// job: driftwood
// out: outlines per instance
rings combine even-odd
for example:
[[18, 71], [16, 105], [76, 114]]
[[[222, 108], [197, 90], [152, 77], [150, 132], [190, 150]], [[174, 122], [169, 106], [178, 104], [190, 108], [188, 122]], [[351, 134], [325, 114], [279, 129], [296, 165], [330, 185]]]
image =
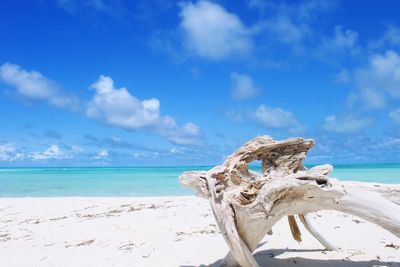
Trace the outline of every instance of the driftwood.
[[[308, 213], [323, 210], [335, 210], [358, 216], [382, 227], [400, 238], [400, 206], [382, 196], [381, 188], [371, 188], [350, 182], [342, 182], [326, 176], [334, 168], [330, 165], [322, 165], [307, 169], [303, 164], [307, 151], [315, 144], [312, 139], [295, 138], [281, 141], [277, 141], [268, 136], [260, 136], [248, 142], [227, 158], [223, 164], [215, 167], [208, 171], [200, 171], [186, 172], [181, 175], [180, 180], [182, 185], [192, 189], [200, 196], [209, 199], [212, 209], [221, 232], [230, 250], [225, 259], [225, 266], [259, 266], [253, 257], [252, 253], [267, 233], [272, 234], [271, 227], [283, 217], [288, 216], [291, 231], [296, 240], [301, 240], [300, 232], [297, 225], [295, 215], [305, 227], [327, 250], [337, 250], [335, 246], [321, 236], [306, 217]], [[262, 174], [249, 170], [249, 164], [256, 160], [262, 161]]]

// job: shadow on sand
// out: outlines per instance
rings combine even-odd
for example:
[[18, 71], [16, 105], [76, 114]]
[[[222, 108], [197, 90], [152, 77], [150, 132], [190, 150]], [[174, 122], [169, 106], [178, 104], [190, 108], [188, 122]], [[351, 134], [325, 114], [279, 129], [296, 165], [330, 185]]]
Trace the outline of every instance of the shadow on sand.
[[[383, 266], [400, 267], [400, 262], [386, 262], [377, 260], [365, 261], [353, 261], [337, 259], [310, 259], [298, 257], [287, 258], [281, 259], [275, 257], [287, 252], [321, 252], [325, 250], [316, 250], [312, 249], [308, 250], [297, 249], [274, 249], [272, 250], [263, 250], [258, 252], [254, 254], [256, 260], [260, 266], [273, 267], [318, 267], [322, 266], [327, 267], [373, 267]], [[215, 262], [209, 265], [201, 265], [197, 266], [191, 265], [182, 265], [179, 267], [219, 267], [223, 266], [223, 259], [220, 259]]]

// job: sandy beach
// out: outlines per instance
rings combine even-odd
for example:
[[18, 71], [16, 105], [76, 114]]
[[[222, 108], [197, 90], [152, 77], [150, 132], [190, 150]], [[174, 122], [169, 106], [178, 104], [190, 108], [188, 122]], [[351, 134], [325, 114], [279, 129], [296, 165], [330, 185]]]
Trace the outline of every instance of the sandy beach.
[[[141, 198], [0, 198], [0, 248], [1, 266], [161, 266], [219, 266], [229, 250], [219, 232], [207, 200], [191, 197], [145, 197]], [[330, 240], [341, 249], [336, 252], [324, 251], [322, 246], [302, 228], [302, 242], [298, 243], [292, 239], [286, 219], [280, 221], [273, 229], [273, 235], [265, 238], [255, 253], [257, 261], [264, 266], [400, 266], [400, 240], [388, 232], [370, 223], [355, 217], [331, 211], [324, 211], [310, 216], [315, 226]]]

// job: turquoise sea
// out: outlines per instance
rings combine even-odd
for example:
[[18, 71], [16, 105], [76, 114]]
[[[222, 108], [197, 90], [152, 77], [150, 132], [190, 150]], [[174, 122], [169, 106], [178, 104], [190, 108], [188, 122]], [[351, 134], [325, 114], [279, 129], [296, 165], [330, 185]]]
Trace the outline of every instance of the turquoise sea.
[[[0, 197], [36, 197], [81, 196], [163, 196], [190, 195], [192, 192], [181, 187], [177, 178], [182, 172], [190, 170], [208, 170], [211, 166], [196, 167], [144, 167], [110, 168], [106, 167], [98, 168], [0, 168]], [[342, 180], [352, 180], [369, 182], [390, 183], [400, 183], [400, 164], [365, 164], [363, 165], [335, 165], [333, 173], [329, 176], [338, 178]]]

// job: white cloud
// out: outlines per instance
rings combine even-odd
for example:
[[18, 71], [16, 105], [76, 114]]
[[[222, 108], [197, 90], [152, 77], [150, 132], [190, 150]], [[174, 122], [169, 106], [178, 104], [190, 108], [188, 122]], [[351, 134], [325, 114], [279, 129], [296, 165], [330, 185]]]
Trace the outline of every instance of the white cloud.
[[170, 154], [173, 155], [180, 155], [185, 154], [185, 149], [183, 148], [184, 149], [175, 148], [177, 147], [172, 147], [169, 151]]
[[388, 99], [400, 99], [400, 57], [397, 52], [389, 50], [382, 54], [375, 54], [369, 59], [369, 63], [366, 68], [357, 70], [355, 73], [355, 80], [358, 91], [354, 93], [356, 98], [363, 104], [363, 106], [369, 109], [375, 109], [384, 107]]
[[101, 121], [109, 125], [120, 127], [128, 130], [141, 129], [147, 129], [155, 132], [162, 136], [166, 137], [173, 142], [179, 144], [195, 144], [199, 142], [200, 136], [200, 130], [198, 126], [192, 123], [188, 123], [181, 127], [178, 126], [173, 118], [169, 116], [160, 116], [160, 103], [158, 99], [153, 98], [141, 101], [134, 96], [125, 88], [115, 88], [113, 81], [110, 77], [104, 76], [100, 76], [99, 80], [92, 84], [91, 88], [95, 90], [95, 94], [93, 98], [88, 104], [86, 112], [88, 117]]
[[63, 159], [70, 158], [70, 155], [68, 155], [62, 152], [58, 146], [53, 144], [49, 148], [42, 152], [32, 152], [29, 154], [29, 158], [30, 158], [37, 161], [40, 160], [59, 159]]
[[65, 94], [57, 83], [47, 78], [37, 71], [28, 71], [15, 64], [5, 63], [0, 68], [0, 79], [7, 84], [13, 86], [20, 95], [31, 100], [39, 100], [48, 102], [48, 103], [57, 107], [74, 109], [78, 104], [78, 99], [74, 96]]
[[343, 56], [350, 55], [350, 56], [355, 55], [360, 52], [360, 48], [358, 45], [358, 32], [348, 29], [344, 30], [342, 26], [338, 25], [334, 28], [334, 32], [332, 36], [324, 36], [316, 49], [316, 56], [321, 60], [327, 62], [333, 62], [337, 60], [339, 56]]
[[302, 42], [305, 37], [311, 32], [306, 24], [298, 24], [293, 21], [290, 17], [285, 15], [281, 15], [269, 20], [265, 24], [266, 29], [270, 32], [274, 34], [278, 41], [288, 44], [294, 44]]
[[89, 118], [101, 120], [108, 124], [131, 129], [147, 127], [155, 124], [160, 120], [159, 103], [159, 99], [150, 99], [141, 101], [129, 93], [126, 88], [122, 88], [118, 89], [114, 87], [113, 81], [110, 77], [102, 76], [90, 87], [96, 91], [95, 95], [92, 100], [88, 103], [88, 107], [86, 113]]
[[266, 41], [267, 45], [282, 43], [293, 47], [295, 51], [301, 51], [306, 48], [303, 46], [306, 41], [313, 41], [314, 37], [315, 37], [313, 23], [318, 23], [317, 19], [321, 14], [323, 12], [331, 10], [335, 7], [334, 1], [321, 1], [315, 0], [305, 1], [301, 1], [301, 3], [292, 3], [288, 4], [283, 1], [272, 1], [251, 0], [247, 1], [249, 8], [257, 8], [264, 19], [255, 26], [261, 32], [266, 33], [267, 39]]
[[337, 25], [334, 30], [334, 35], [332, 39], [331, 40], [332, 45], [337, 48], [342, 49], [353, 49], [356, 45], [358, 38], [358, 33], [352, 30], [346, 29], [348, 30], [343, 30], [343, 26]]
[[371, 42], [370, 41], [369, 47], [372, 49], [381, 48], [387, 46], [396, 46], [400, 45], [400, 30], [399, 28], [392, 25], [389, 25], [385, 31], [382, 37], [378, 39]]
[[252, 118], [256, 121], [260, 123], [264, 126], [268, 128], [289, 128], [293, 127], [298, 126], [298, 122], [293, 114], [280, 108], [274, 108], [263, 105], [260, 105], [257, 110], [252, 113]]
[[107, 150], [103, 150], [100, 152], [95, 156], [93, 157], [96, 159], [104, 159], [108, 157], [109, 155], [108, 151]]
[[390, 112], [389, 115], [390, 119], [397, 124], [400, 125], [400, 108], [398, 109], [396, 109]]
[[260, 105], [257, 109], [253, 110], [247, 110], [229, 111], [224, 114], [230, 119], [237, 122], [253, 121], [267, 128], [274, 129], [283, 129], [285, 128], [294, 131], [301, 130], [301, 126], [294, 115], [289, 111], [284, 110], [280, 108], [275, 108], [264, 105]]
[[163, 123], [160, 124], [156, 130], [159, 134], [166, 137], [174, 143], [182, 145], [194, 145], [202, 143], [200, 138], [201, 134], [200, 128], [195, 124], [190, 122], [180, 127], [177, 126], [173, 118], [169, 117], [164, 117]]
[[254, 97], [257, 93], [258, 90], [254, 85], [251, 77], [247, 75], [243, 74], [239, 74], [235, 72], [234, 71], [231, 75], [231, 80], [233, 85], [232, 90], [232, 97], [236, 100], [245, 100]]
[[10, 158], [10, 161], [15, 161], [25, 159], [25, 157], [26, 157], [24, 153], [20, 152], [16, 152], [12, 158]]
[[11, 162], [20, 159], [21, 159], [25, 156], [21, 153], [17, 152], [17, 149], [12, 144], [8, 143], [3, 143], [5, 144], [0, 144], [0, 161], [9, 161]]
[[24, 151], [15, 147], [15, 146], [9, 143], [0, 144], [0, 161], [8, 161], [10, 162], [22, 160], [31, 160], [35, 161], [48, 160], [57, 159], [55, 160], [72, 159], [76, 155], [83, 152], [82, 148], [74, 145], [70, 147], [69, 151], [62, 151], [58, 146], [54, 144], [49, 147], [43, 151], [36, 151], [32, 152]]
[[384, 141], [382, 147], [383, 145], [383, 148], [389, 149], [393, 149], [395, 147], [399, 147], [400, 149], [400, 138], [396, 138], [390, 137], [388, 138]]
[[180, 12], [181, 21], [180, 26], [184, 35], [185, 44], [187, 48], [198, 56], [215, 60], [223, 59], [235, 55], [244, 54], [251, 50], [252, 46], [251, 36], [249, 31], [239, 18], [234, 14], [230, 13], [218, 4], [206, 1], [200, 1], [196, 3], [188, 2], [181, 4], [181, 14]]
[[[285, 44], [297, 54], [304, 54], [311, 45], [314, 53], [316, 40], [319, 44], [318, 34], [314, 32], [313, 24], [317, 23], [321, 13], [332, 9], [335, 5], [334, 1], [327, 2], [314, 0], [288, 4], [283, 2], [267, 1], [246, 1], [249, 7], [260, 11], [254, 23], [246, 25], [239, 16], [231, 12], [215, 1], [185, 1], [180, 3], [180, 22], [178, 31], [166, 31], [162, 34], [156, 34], [151, 44], [154, 48], [165, 52], [178, 61], [186, 60], [192, 54], [202, 58], [214, 60], [220, 60], [228, 58], [239, 58], [252, 53], [254, 49], [257, 49], [257, 57], [262, 57], [266, 65], [278, 67], [285, 63], [281, 60], [269, 58], [274, 55], [285, 58], [288, 53], [281, 53], [281, 44]], [[352, 32], [344, 32], [343, 35], [349, 40], [352, 36]], [[257, 48], [254, 40], [257, 39], [263, 44]], [[180, 43], [189, 53], [182, 53]]]
[[325, 129], [336, 133], [348, 133], [357, 132], [371, 125], [372, 121], [371, 119], [367, 118], [362, 118], [350, 115], [341, 118], [337, 118], [337, 117], [333, 115], [325, 118], [325, 122], [323, 126]]

